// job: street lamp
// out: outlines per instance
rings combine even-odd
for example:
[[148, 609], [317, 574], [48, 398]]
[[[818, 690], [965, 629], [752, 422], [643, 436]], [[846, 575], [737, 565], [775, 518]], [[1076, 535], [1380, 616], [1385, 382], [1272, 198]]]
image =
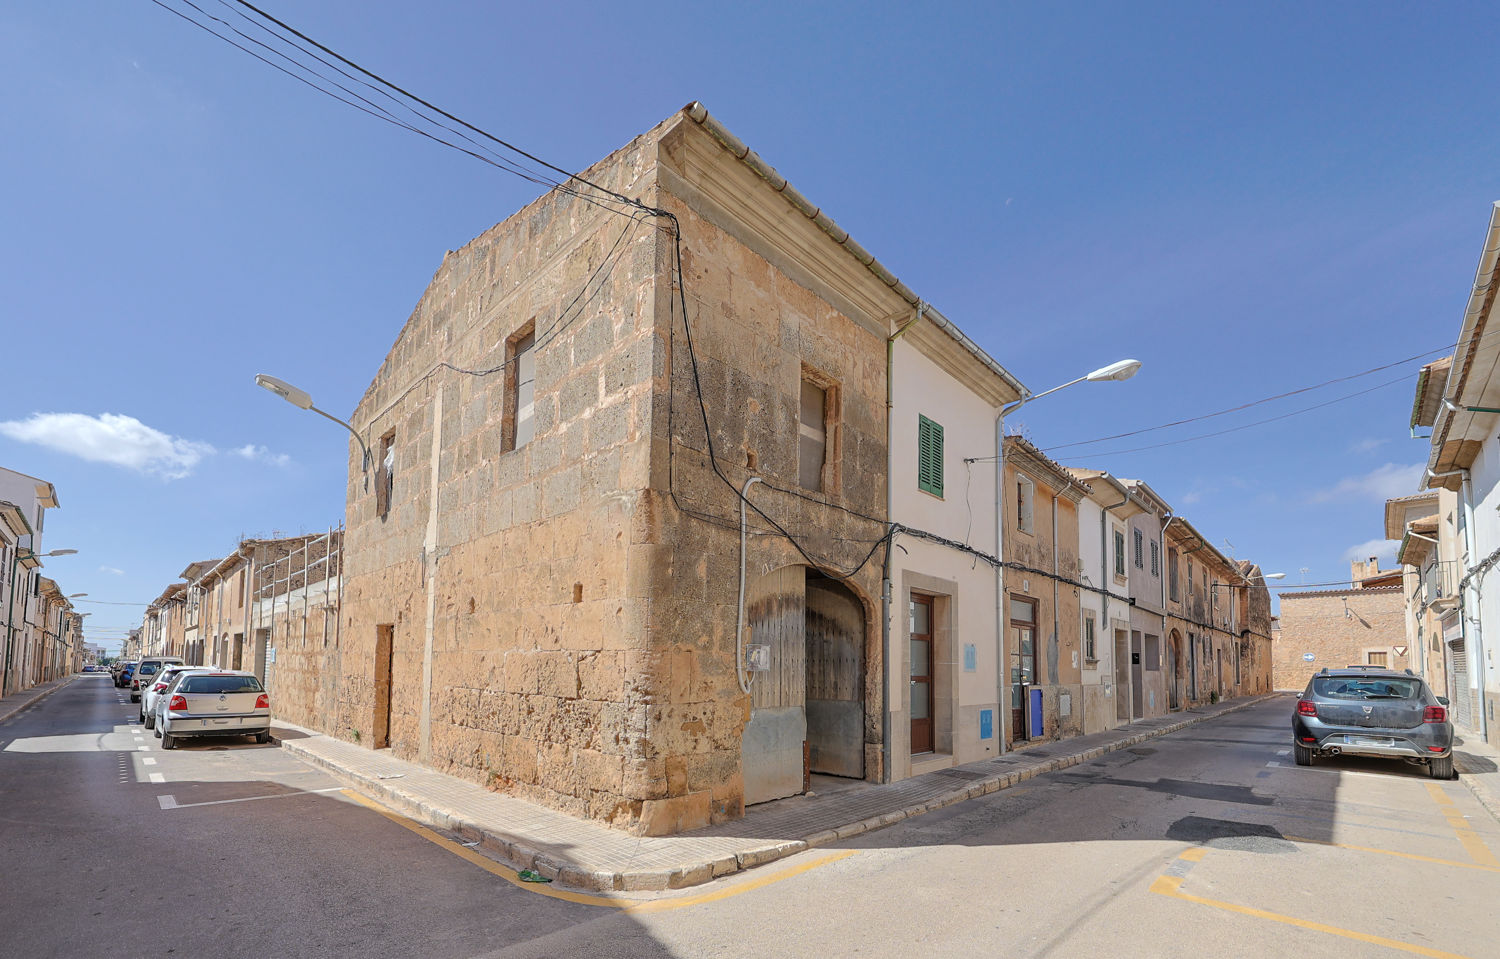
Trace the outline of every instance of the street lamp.
[[[1004, 420], [1007, 414], [1031, 402], [1081, 382], [1125, 381], [1134, 376], [1143, 365], [1140, 361], [1133, 359], [1122, 359], [1055, 387], [1036, 394], [1027, 393], [1018, 400], [1001, 408], [996, 419], [996, 540], [998, 564], [996, 568], [996, 642], [997, 712], [1005, 700], [1005, 692], [1009, 685], [1006, 674], [1008, 663], [1005, 646], [1007, 596], [1004, 581], [1004, 529], [1006, 522], [1004, 499], [1005, 482], [1004, 469], [1006, 458]], [[999, 752], [1004, 753], [1005, 736], [997, 714], [996, 718]], [[1024, 715], [1030, 704], [1023, 702], [1021, 706]]]
[[362, 471], [365, 489], [368, 490], [368, 469], [370, 458], [368, 447], [357, 431], [348, 423], [316, 407], [311, 397], [307, 392], [280, 379], [266, 374], [256, 374], [255, 381], [257, 385], [279, 396], [298, 408], [316, 413], [346, 428], [358, 442], [362, 452]]
[[81, 593], [68, 594], [66, 598], [71, 599], [88, 596], [89, 594], [85, 592], [79, 592]]

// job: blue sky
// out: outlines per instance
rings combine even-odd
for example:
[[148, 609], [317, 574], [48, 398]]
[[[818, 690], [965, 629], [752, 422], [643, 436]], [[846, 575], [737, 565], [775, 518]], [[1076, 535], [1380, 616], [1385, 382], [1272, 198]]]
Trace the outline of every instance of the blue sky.
[[[1454, 340], [1500, 176], [1488, 94], [1496, 86], [1494, 9], [1481, 4], [957, 4], [919, 16], [910, 5], [507, 4], [310, 1], [268, 10], [435, 103], [566, 168], [582, 168], [696, 98], [894, 271], [1037, 392], [1127, 355], [1146, 364], [1127, 384], [1082, 384], [1027, 408], [1017, 422], [1044, 448], [1199, 415], [1439, 348]], [[67, 592], [87, 591], [95, 639], [138, 622], [140, 607], [91, 605], [150, 601], [189, 561], [225, 555], [242, 536], [320, 530], [341, 521], [345, 436], [252, 385], [258, 371], [307, 387], [321, 407], [347, 417], [443, 256], [535, 197], [536, 187], [322, 97], [145, 0], [81, 0], [0, 8], [3, 225], [0, 240], [5, 388], [0, 394], [0, 464], [53, 481], [63, 504], [48, 521], [46, 546], [80, 551], [47, 564]], [[1312, 583], [1347, 578], [1349, 552], [1382, 537], [1382, 499], [1414, 491], [1426, 444], [1407, 437], [1414, 364], [1192, 427], [1055, 451], [1063, 462], [1145, 479], [1223, 548]], [[1136, 452], [1119, 452], [1275, 416], [1399, 378], [1401, 382], [1308, 414], [1214, 438]]]

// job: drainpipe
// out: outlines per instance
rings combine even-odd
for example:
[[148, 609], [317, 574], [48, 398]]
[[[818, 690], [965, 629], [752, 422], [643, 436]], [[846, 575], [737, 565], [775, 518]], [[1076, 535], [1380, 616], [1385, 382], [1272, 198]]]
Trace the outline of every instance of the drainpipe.
[[[1488, 657], [1484, 645], [1482, 626], [1482, 614], [1473, 619], [1476, 653], [1479, 660], [1475, 673], [1477, 680], [1477, 692], [1479, 711], [1479, 731], [1481, 740], [1488, 742], [1488, 704], [1485, 697], [1486, 691], [1486, 673]], [[1474, 517], [1473, 492], [1469, 470], [1464, 470], [1462, 476], [1461, 499], [1460, 508], [1465, 511], [1465, 525], [1467, 530], [1473, 530]], [[1478, 580], [1471, 580], [1470, 587], [1475, 595], [1477, 608], [1481, 600]], [[1463, 597], [1459, 596], [1462, 616]], [[1476, 613], [1483, 612], [1476, 608]]]
[[[1161, 574], [1159, 581], [1162, 641], [1170, 645], [1170, 632], [1168, 627], [1167, 604], [1167, 591], [1170, 572], [1167, 568], [1167, 530], [1178, 517], [1169, 512], [1160, 530]], [[1172, 683], [1177, 681], [1176, 673], [1183, 667], [1181, 651], [1174, 655]], [[1178, 690], [1178, 708], [1183, 710], [1183, 690]], [[1168, 694], [1168, 711], [1171, 711], [1171, 691], [1169, 687]]]
[[751, 688], [744, 660], [744, 647], [746, 568], [747, 525], [746, 506], [748, 489], [755, 483], [763, 482], [762, 478], [751, 476], [745, 483], [740, 492], [740, 553], [739, 592], [737, 608], [736, 649], [736, 677], [743, 694], [749, 695]]
[[[887, 544], [882, 565], [881, 605], [882, 654], [881, 658], [882, 782], [891, 782], [891, 736], [890, 661], [892, 648], [891, 623], [893, 600], [893, 586], [891, 576], [891, 556], [894, 545], [894, 532]], [[887, 338], [886, 365], [887, 486], [886, 516], [888, 524], [893, 511], [893, 492], [890, 480], [892, 463], [894, 388], [893, 383], [895, 342], [921, 320], [928, 306], [920, 299], [916, 302], [913, 317]]]

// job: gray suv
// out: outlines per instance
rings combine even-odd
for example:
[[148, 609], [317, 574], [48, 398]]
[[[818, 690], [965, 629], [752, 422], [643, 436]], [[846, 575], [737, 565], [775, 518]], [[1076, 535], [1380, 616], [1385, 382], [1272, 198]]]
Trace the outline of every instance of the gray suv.
[[1316, 756], [1353, 755], [1396, 758], [1427, 767], [1432, 779], [1454, 779], [1452, 750], [1453, 728], [1448, 716], [1448, 699], [1435, 695], [1423, 679], [1409, 672], [1398, 672], [1381, 667], [1326, 668], [1313, 676], [1297, 704], [1292, 717], [1293, 749], [1297, 765], [1310, 766]]

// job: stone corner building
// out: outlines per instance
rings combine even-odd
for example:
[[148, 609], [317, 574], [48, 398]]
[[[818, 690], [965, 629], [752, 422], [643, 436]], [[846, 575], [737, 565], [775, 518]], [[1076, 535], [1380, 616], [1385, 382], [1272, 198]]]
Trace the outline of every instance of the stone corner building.
[[[800, 792], [808, 772], [883, 778], [880, 550], [887, 534], [887, 340], [894, 316], [911, 317], [910, 293], [694, 103], [582, 173], [587, 181], [676, 217], [649, 214], [589, 186], [552, 191], [445, 258], [351, 418], [372, 451], [368, 489], [358, 450], [351, 450], [337, 706], [321, 723], [331, 733], [565, 811], [647, 835], [677, 832], [741, 816], [746, 800]], [[739, 674], [739, 636], [748, 635], [756, 673]]]

